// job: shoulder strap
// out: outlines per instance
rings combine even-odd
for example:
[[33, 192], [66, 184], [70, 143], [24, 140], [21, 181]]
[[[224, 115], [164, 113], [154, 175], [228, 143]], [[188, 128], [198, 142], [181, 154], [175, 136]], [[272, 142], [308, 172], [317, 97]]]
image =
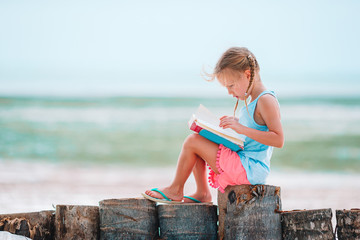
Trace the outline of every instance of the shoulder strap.
[[276, 97], [275, 93], [272, 91], [267, 90], [263, 91], [262, 93], [260, 93], [258, 97], [252, 101], [251, 100], [251, 104], [256, 103], [260, 97], [266, 94], [270, 94], [274, 96], [275, 97]]
[[262, 96], [266, 94], [270, 94], [274, 96], [276, 99], [276, 96], [274, 92], [272, 91], [267, 90], [263, 91], [260, 95], [259, 93], [259, 96], [247, 106], [249, 106], [248, 110], [249, 108], [249, 112], [252, 117], [253, 117], [254, 112], [257, 104], [257, 102], [261, 96]]
[[274, 96], [275, 97], [276, 97], [275, 93], [272, 91], [266, 90], [262, 92], [254, 101], [256, 100], [256, 101], [262, 96], [266, 94], [270, 94]]

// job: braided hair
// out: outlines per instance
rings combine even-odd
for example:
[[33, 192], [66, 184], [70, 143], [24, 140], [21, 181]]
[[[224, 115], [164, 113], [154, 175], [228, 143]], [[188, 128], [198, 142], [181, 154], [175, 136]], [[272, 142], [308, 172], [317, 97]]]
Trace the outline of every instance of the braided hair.
[[[244, 100], [247, 111], [250, 116], [250, 114], [248, 108], [247, 102], [248, 94], [249, 96], [249, 91], [252, 85], [254, 79], [255, 71], [255, 64], [256, 58], [255, 60], [251, 54], [250, 53], [247, 57], [248, 63], [249, 61], [250, 71], [250, 77], [249, 84], [245, 93], [245, 98]], [[237, 104], [236, 105], [237, 107]], [[236, 109], [235, 110], [236, 112]]]

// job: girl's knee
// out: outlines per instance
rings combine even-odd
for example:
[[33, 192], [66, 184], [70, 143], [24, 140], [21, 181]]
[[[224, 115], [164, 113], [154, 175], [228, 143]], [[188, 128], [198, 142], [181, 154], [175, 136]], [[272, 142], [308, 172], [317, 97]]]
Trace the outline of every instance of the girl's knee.
[[183, 148], [192, 148], [197, 145], [197, 142], [198, 144], [200, 140], [201, 141], [203, 137], [196, 133], [192, 133], [194, 134], [190, 134], [185, 140], [183, 144]]

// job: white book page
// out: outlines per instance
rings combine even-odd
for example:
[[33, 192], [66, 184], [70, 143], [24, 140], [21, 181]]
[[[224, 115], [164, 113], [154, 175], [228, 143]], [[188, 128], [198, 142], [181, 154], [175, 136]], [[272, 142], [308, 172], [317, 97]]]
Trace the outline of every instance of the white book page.
[[201, 104], [200, 103], [199, 109], [198, 107], [196, 114], [195, 112], [195, 117], [198, 122], [203, 124], [209, 127], [210, 128], [215, 130], [219, 132], [238, 139], [241, 139], [238, 133], [237, 133], [233, 130], [229, 128], [228, 129], [224, 129], [220, 127], [219, 126], [220, 122], [220, 118], [215, 115], [212, 113], [205, 107]]
[[211, 124], [217, 126], [220, 124], [220, 121], [218, 117], [212, 113], [205, 107], [201, 104], [200, 104], [195, 114], [196, 118], [201, 120], [206, 121], [206, 122]]

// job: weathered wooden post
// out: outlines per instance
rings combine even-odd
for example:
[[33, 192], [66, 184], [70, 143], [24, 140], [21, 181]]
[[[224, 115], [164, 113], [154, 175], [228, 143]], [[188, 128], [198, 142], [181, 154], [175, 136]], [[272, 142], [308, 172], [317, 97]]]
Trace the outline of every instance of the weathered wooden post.
[[111, 239], [157, 239], [159, 235], [158, 221], [156, 207], [156, 203], [143, 198], [139, 199], [135, 198], [128, 198], [124, 199], [112, 199], [100, 201], [100, 240]]
[[99, 206], [88, 206], [66, 205], [56, 205], [55, 224], [55, 240], [71, 239], [72, 240], [82, 239], [93, 240], [97, 240], [99, 237]]
[[282, 229], [282, 235], [284, 240], [303, 239], [310, 239], [314, 240], [323, 239], [334, 239], [334, 235], [331, 221], [332, 215], [331, 209], [320, 209], [316, 210], [303, 210], [285, 211], [281, 213]]
[[236, 186], [229, 186], [225, 189], [225, 193], [218, 192], [219, 218], [219, 240], [225, 239], [228, 240], [239, 239], [244, 240], [249, 239], [253, 240], [262, 239], [272, 240], [270, 239], [281, 239], [281, 221], [280, 214], [278, 213], [281, 209], [280, 187], [265, 185], [240, 185]]
[[160, 230], [160, 239], [167, 239], [192, 240], [190, 239], [199, 240], [203, 239], [206, 240], [217, 240], [217, 206], [210, 204], [175, 204], [159, 205], [158, 210]]
[[349, 210], [336, 210], [337, 228], [336, 226], [337, 232], [337, 236], [339, 240], [352, 239], [360, 239], [360, 209], [353, 209]]
[[25, 236], [37, 240], [49, 240], [54, 238], [54, 211], [42, 211], [38, 212], [23, 213], [9, 214], [0, 214], [0, 231], [8, 231], [14, 234]]

